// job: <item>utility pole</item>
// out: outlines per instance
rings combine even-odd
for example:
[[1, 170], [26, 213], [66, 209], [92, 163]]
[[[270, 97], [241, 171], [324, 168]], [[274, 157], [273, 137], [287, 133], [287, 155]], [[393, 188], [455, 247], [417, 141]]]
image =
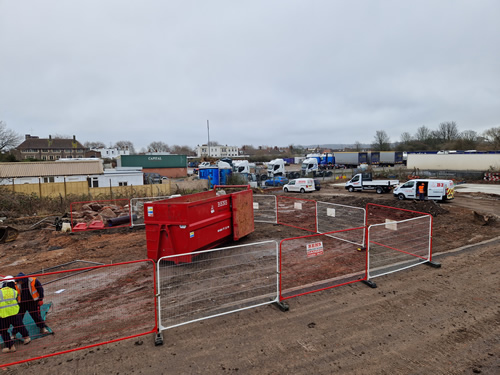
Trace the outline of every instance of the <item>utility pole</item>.
[[207, 120], [207, 126], [208, 140], [207, 144], [208, 148], [208, 156], [210, 159], [210, 141], [209, 126], [209, 120]]

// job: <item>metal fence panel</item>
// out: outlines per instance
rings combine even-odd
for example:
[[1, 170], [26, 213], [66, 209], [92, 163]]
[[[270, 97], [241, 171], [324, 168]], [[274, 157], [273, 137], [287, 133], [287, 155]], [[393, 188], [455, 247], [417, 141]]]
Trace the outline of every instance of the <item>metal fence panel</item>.
[[368, 228], [368, 252], [369, 256], [368, 265], [368, 277], [372, 278], [394, 272], [427, 262], [431, 261], [432, 247], [432, 216], [428, 215], [422, 216], [401, 221], [395, 221], [387, 218], [384, 223], [372, 225]]
[[[338, 237], [343, 235], [341, 231], [322, 234], [318, 234], [282, 240], [280, 244], [280, 301], [290, 298], [363, 280], [366, 280], [367, 254], [363, 251], [358, 251], [357, 246]], [[365, 227], [345, 230], [348, 231], [363, 232]]]
[[410, 210], [387, 206], [370, 203], [368, 203], [366, 207], [366, 226], [370, 226], [376, 224], [384, 223], [388, 220], [397, 221], [401, 221], [417, 217], [424, 216], [430, 214]]
[[153, 201], [169, 199], [180, 195], [174, 195], [172, 196], [162, 196], [154, 197], [132, 198], [130, 201], [129, 214], [133, 219], [131, 225], [132, 227], [137, 226], [145, 226], [144, 219], [144, 203]]
[[263, 242], [215, 249], [197, 252], [190, 263], [177, 263], [176, 258], [185, 256], [186, 254], [174, 255], [161, 258], [157, 264], [159, 299], [159, 329], [164, 330], [189, 323], [271, 303], [278, 301], [278, 245], [276, 241]]
[[277, 203], [276, 196], [272, 195], [258, 195], [254, 194], [253, 197], [254, 222], [260, 222], [277, 223]]
[[316, 216], [317, 218], [316, 201], [305, 199], [283, 196], [277, 196], [277, 220], [278, 224], [286, 225], [292, 227], [316, 233], [317, 229]]
[[344, 240], [352, 242], [352, 243], [364, 247], [365, 231], [343, 231], [345, 229], [356, 228], [365, 226], [366, 210], [362, 208], [344, 205], [317, 201], [317, 233], [323, 233], [335, 231], [342, 231], [336, 234], [336, 236]]
[[72, 202], [70, 206], [71, 216], [71, 227], [72, 231], [76, 231], [99, 230], [120, 227], [127, 227], [131, 226], [132, 218], [129, 214], [130, 199], [113, 199], [111, 200], [105, 200], [81, 202]]
[[150, 260], [144, 260], [117, 264], [88, 267], [33, 275], [43, 284], [44, 292], [42, 311], [47, 311], [45, 323], [53, 335], [41, 335], [39, 327], [35, 325], [26, 327], [30, 333], [32, 340], [29, 345], [23, 345], [21, 333], [16, 333], [15, 347], [18, 351], [0, 356], [0, 367], [38, 359], [147, 334], [155, 333], [157, 329], [155, 264]]

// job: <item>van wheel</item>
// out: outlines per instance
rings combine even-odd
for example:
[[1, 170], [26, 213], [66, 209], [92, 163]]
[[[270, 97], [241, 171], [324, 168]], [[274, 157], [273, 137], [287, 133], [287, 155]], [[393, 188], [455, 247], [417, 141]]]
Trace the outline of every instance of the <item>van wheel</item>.
[[348, 189], [349, 192], [353, 192], [354, 190], [354, 189], [351, 185]]
[[404, 194], [400, 193], [399, 195], [398, 193], [398, 199], [401, 200], [405, 200], [405, 198]]
[[285, 187], [284, 190], [284, 192], [288, 192], [288, 188]]
[[378, 194], [382, 194], [383, 192], [383, 188], [379, 187], [377, 187], [376, 192]]
[[300, 193], [305, 193], [305, 192], [304, 188], [301, 188], [300, 191]]

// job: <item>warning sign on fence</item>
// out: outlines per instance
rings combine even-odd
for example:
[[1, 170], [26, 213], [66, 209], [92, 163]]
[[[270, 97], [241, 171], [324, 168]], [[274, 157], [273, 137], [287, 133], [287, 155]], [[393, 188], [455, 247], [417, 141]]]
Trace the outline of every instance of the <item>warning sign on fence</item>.
[[307, 256], [308, 258], [313, 257], [320, 256], [318, 255], [323, 255], [323, 242], [314, 242], [316, 243], [311, 243], [306, 245], [307, 251]]

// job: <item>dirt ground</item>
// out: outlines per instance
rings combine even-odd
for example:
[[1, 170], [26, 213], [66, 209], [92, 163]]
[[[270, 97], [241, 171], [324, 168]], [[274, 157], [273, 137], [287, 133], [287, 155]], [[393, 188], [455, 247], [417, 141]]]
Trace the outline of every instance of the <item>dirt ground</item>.
[[[377, 289], [357, 283], [287, 300], [291, 310], [284, 312], [270, 305], [190, 324], [164, 331], [164, 346], [154, 347], [154, 336], [150, 335], [4, 368], [0, 373], [17, 374], [282, 374], [500, 374], [500, 275], [499, 270], [500, 196], [480, 194], [457, 193], [454, 201], [446, 203], [399, 201], [389, 195], [378, 195], [371, 192], [351, 193], [324, 183], [322, 191], [304, 196], [315, 200], [362, 207], [371, 202], [433, 214], [433, 245], [434, 259], [442, 264], [441, 268], [420, 266], [376, 279]], [[19, 220], [8, 224], [22, 230], [16, 241], [0, 245], [0, 274], [30, 273], [75, 260], [109, 263], [142, 259], [146, 258], [146, 242], [144, 229], [115, 229], [71, 234], [56, 232], [52, 225], [42, 225], [30, 230], [34, 220]], [[257, 223], [254, 232], [242, 241], [249, 243], [267, 239], [280, 239], [296, 236], [297, 230], [288, 227]], [[0, 354], [0, 363], [6, 363], [9, 354]]]

